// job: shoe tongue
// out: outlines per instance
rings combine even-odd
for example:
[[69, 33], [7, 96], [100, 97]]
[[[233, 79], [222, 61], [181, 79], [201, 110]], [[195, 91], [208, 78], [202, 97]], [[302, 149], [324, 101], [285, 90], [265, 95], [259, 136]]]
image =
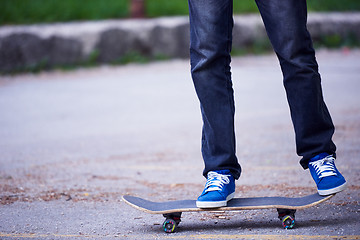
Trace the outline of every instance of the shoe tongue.
[[212, 171], [217, 173], [219, 174], [226, 175], [228, 175], [232, 173], [228, 170], [215, 170], [217, 171]]
[[319, 154], [314, 157], [310, 159], [310, 162], [319, 160], [324, 158], [330, 155], [327, 153], [322, 153], [320, 154]]

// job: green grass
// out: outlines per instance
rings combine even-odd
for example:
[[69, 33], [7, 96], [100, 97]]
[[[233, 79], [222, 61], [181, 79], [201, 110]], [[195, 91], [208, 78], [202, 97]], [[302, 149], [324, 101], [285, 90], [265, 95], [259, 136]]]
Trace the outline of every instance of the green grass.
[[360, 1], [358, 0], [307, 0], [309, 12], [310, 11], [359, 11], [360, 9]]
[[[11, 24], [25, 24], [49, 22], [63, 22], [83, 20], [95, 20], [104, 19], [125, 18], [129, 16], [129, 0], [0, 0], [0, 25]], [[146, 13], [147, 17], [173, 16], [176, 15], [187, 15], [188, 11], [187, 0], [146, 0]], [[308, 5], [309, 11], [360, 11], [360, 0], [308, 0]], [[258, 12], [256, 5], [254, 0], [234, 0], [234, 12], [237, 14]]]
[[0, 25], [9, 24], [25, 24], [43, 22], [65, 22], [79, 20], [93, 20], [115, 18], [123, 18], [127, 16], [128, 12], [128, 4], [126, 0], [0, 0]]
[[[147, 10], [147, 15], [150, 17], [168, 16], [175, 15], [188, 15], [188, 9], [187, 0], [147, 0], [146, 8]], [[360, 0], [309, 0], [307, 2], [309, 11], [360, 11]], [[255, 0], [234, 0], [234, 14], [251, 13], [257, 13], [258, 11]]]
[[188, 5], [187, 0], [146, 0], [146, 15], [149, 17], [174, 16], [175, 15], [188, 15]]

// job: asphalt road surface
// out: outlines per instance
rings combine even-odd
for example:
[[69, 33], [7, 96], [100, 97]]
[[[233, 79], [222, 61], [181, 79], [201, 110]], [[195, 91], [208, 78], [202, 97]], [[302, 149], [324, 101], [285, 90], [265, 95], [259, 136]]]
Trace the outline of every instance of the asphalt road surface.
[[[106, 66], [65, 72], [59, 71], [0, 77], [0, 239], [230, 239], [360, 239], [360, 164], [360, 50], [323, 51], [319, 50], [317, 56], [323, 81], [324, 96], [336, 126], [334, 140], [338, 148], [337, 166], [348, 180], [348, 189], [321, 205], [296, 212], [297, 224], [293, 230], [283, 230], [275, 210], [252, 210], [235, 212], [201, 213], [184, 213], [178, 232], [166, 235], [161, 228], [163, 216], [143, 213], [125, 204], [121, 199], [122, 195], [129, 194], [156, 201], [180, 199], [195, 199], [202, 190], [206, 180], [202, 177], [203, 164], [200, 153], [201, 119], [199, 106], [189, 73], [189, 60], [166, 61], [140, 65], [132, 64], [125, 66]], [[316, 192], [315, 186], [308, 171], [303, 171], [298, 162], [300, 158], [295, 154], [294, 137], [279, 66], [275, 55], [238, 57], [233, 59], [232, 67], [236, 104], [236, 128], [238, 157], [244, 171], [237, 184], [236, 195], [240, 197], [277, 196], [299, 197]]]

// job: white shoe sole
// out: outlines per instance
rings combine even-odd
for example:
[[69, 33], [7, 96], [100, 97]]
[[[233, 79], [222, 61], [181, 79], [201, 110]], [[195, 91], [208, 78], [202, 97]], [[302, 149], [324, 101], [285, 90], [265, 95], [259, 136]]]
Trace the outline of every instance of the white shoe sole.
[[323, 196], [328, 195], [334, 194], [342, 191], [346, 189], [347, 185], [347, 182], [345, 182], [345, 183], [335, 188], [330, 189], [326, 190], [318, 190], [319, 195]]
[[227, 206], [227, 202], [234, 198], [235, 194], [235, 192], [230, 194], [229, 194], [225, 201], [196, 201], [196, 206], [199, 208], [216, 208], [223, 207]]

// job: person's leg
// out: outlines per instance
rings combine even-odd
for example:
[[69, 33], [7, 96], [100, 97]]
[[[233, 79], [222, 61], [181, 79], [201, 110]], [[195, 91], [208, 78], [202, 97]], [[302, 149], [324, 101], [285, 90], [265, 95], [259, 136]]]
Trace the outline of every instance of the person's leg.
[[[302, 157], [300, 163], [304, 169], [309, 168], [316, 183], [320, 194], [329, 194], [343, 190], [345, 186], [345, 180], [336, 168], [334, 164], [336, 147], [332, 140], [334, 129], [331, 117], [323, 99], [320, 74], [318, 72], [318, 65], [316, 60], [311, 38], [306, 26], [307, 22], [307, 11], [306, 0], [256, 0], [257, 4], [265, 25], [268, 35], [279, 60], [283, 74], [284, 85], [286, 92], [296, 136], [296, 146], [298, 155]], [[316, 165], [313, 161], [317, 161]]]
[[307, 18], [307, 13], [306, 0], [256, 0], [259, 9], [263, 19], [269, 38], [278, 57], [282, 68], [284, 84], [290, 109], [296, 136], [296, 145], [298, 155], [303, 157], [300, 163], [304, 168], [308, 167], [309, 159], [322, 152], [327, 152], [330, 154], [335, 154], [336, 147], [332, 140], [334, 128], [330, 115], [323, 99], [320, 77], [311, 38], [306, 26]]
[[234, 196], [235, 188], [235, 179], [239, 178], [241, 169], [236, 157], [235, 151], [234, 115], [235, 109], [230, 67], [230, 54], [232, 42], [232, 30], [233, 26], [232, 9], [232, 0], [189, 0], [190, 26], [190, 44], [191, 72], [196, 92], [199, 99], [203, 121], [202, 144], [202, 153], [205, 165], [204, 174], [207, 178], [207, 182], [204, 190], [197, 201], [197, 206], [203, 208], [209, 208], [226, 206], [227, 202]]
[[201, 110], [203, 121], [202, 144], [202, 150], [203, 158], [205, 163], [204, 176], [210, 171], [219, 170], [229, 170], [236, 179], [240, 176], [240, 168], [235, 153], [234, 114], [235, 109], [230, 68], [230, 55], [232, 40], [233, 19], [232, 0], [189, 0], [190, 28], [190, 44], [191, 72], [196, 92], [200, 102]]

